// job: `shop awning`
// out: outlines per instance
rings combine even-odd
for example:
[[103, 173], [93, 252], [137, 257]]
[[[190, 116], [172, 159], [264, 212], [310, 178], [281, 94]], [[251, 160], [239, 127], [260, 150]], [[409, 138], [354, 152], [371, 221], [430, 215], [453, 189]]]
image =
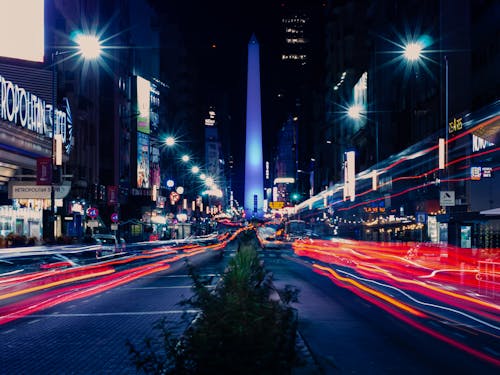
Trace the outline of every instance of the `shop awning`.
[[480, 211], [480, 214], [487, 215], [499, 215], [500, 217], [500, 207], [498, 208], [490, 209], [488, 210]]

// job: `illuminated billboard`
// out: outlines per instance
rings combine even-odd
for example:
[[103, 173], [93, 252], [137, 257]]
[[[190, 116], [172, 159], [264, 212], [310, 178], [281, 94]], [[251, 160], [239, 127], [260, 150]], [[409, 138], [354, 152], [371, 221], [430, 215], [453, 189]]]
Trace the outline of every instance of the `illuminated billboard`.
[[0, 3], [0, 13], [3, 17], [0, 23], [0, 56], [38, 62], [43, 62], [44, 58], [44, 0], [26, 0], [6, 1], [2, 0]]
[[149, 136], [145, 134], [138, 132], [137, 135], [137, 188], [150, 188], [150, 161], [149, 140]]
[[150, 101], [151, 85], [149, 81], [137, 75], [137, 131], [147, 134], [150, 134]]

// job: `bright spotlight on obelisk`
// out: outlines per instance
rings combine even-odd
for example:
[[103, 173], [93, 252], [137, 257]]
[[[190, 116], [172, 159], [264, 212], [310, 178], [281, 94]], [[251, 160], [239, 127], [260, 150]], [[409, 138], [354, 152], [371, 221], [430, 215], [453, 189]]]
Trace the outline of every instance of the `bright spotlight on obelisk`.
[[248, 46], [247, 89], [246, 122], [245, 186], [244, 206], [247, 219], [248, 218], [263, 216], [263, 163], [262, 140], [262, 129], [261, 106], [259, 48], [259, 44], [254, 33], [252, 34]]

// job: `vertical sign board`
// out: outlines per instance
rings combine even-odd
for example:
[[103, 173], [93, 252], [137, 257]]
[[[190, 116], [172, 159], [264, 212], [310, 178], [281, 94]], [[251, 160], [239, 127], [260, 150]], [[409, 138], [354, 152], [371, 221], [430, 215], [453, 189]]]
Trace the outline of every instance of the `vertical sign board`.
[[343, 197], [344, 201], [349, 200], [352, 202], [355, 200], [355, 151], [346, 151], [344, 154], [344, 193]]
[[108, 205], [110, 206], [114, 205], [118, 203], [118, 187], [114, 185], [110, 185], [108, 186], [107, 187], [107, 191]]
[[51, 185], [52, 179], [52, 167], [51, 158], [49, 157], [39, 157], [41, 158], [37, 158], [37, 177], [36, 184], [39, 185]]
[[439, 138], [438, 145], [439, 145], [438, 152], [438, 168], [442, 170], [445, 169], [446, 158], [445, 151], [445, 139], [443, 138]]

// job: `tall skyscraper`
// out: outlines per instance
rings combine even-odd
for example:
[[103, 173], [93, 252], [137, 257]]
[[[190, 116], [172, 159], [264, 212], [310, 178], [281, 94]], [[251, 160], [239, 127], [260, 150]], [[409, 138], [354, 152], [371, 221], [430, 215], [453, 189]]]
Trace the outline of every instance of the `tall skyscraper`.
[[295, 169], [305, 171], [309, 173], [293, 173], [296, 180], [293, 189], [305, 198], [309, 189], [314, 186], [309, 182], [311, 174], [311, 159], [314, 155], [315, 141], [318, 130], [322, 123], [323, 112], [321, 107], [322, 99], [322, 52], [322, 15], [323, 9], [321, 1], [284, 0], [280, 2], [279, 14], [280, 22], [278, 46], [274, 52], [279, 54], [278, 68], [274, 78], [278, 91], [273, 104], [273, 109], [279, 116], [274, 126], [285, 126], [292, 117], [296, 128], [294, 149], [296, 162]]
[[259, 44], [254, 33], [252, 34], [248, 46], [247, 88], [246, 125], [245, 174], [245, 186], [244, 207], [247, 218], [263, 216], [263, 161], [262, 138], [261, 96], [260, 87], [260, 62]]

